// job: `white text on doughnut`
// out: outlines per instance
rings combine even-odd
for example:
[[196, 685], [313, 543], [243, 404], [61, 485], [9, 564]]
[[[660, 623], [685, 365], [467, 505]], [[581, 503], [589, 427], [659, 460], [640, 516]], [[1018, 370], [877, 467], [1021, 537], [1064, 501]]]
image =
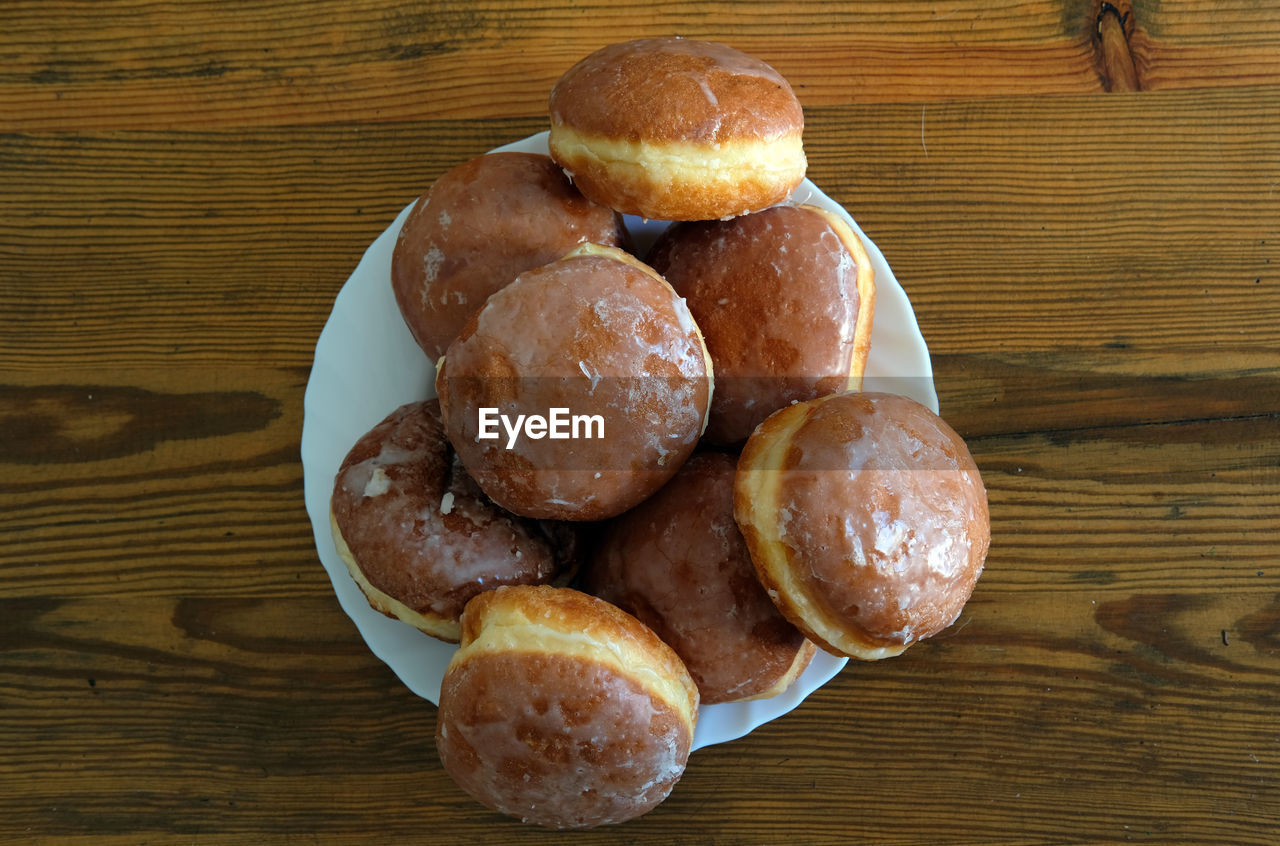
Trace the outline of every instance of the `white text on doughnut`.
[[519, 436], [523, 432], [524, 436], [536, 440], [546, 437], [553, 439], [604, 439], [604, 419], [602, 415], [572, 415], [568, 408], [552, 407], [547, 416], [536, 414], [518, 414], [513, 420], [510, 416], [500, 413], [497, 407], [481, 407], [478, 411], [478, 423], [477, 440], [500, 439], [499, 423], [507, 436], [506, 450], [513, 449]]

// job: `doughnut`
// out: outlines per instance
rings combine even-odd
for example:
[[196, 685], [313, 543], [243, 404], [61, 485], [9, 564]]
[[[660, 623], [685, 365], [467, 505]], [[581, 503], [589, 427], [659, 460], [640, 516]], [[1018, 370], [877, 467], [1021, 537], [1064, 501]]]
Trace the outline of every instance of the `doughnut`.
[[527, 153], [504, 152], [481, 155], [446, 172], [418, 199], [400, 231], [393, 250], [391, 273], [393, 290], [400, 311], [416, 342], [432, 360], [438, 359], [472, 313], [492, 294], [523, 272], [555, 260], [580, 243], [592, 242], [622, 247], [630, 242], [619, 214], [584, 198], [549, 156]]
[[835, 213], [809, 205], [782, 205], [724, 221], [673, 223], [652, 247], [646, 259], [684, 298], [704, 335], [718, 380], [706, 436], [709, 443], [739, 446], [768, 415], [793, 401], [860, 388], [870, 345], [875, 296], [874, 270], [860, 238], [850, 225]]
[[502, 585], [541, 583], [569, 577], [576, 567], [578, 538], [574, 527], [519, 518], [496, 507], [464, 472], [445, 436], [437, 400], [404, 404], [356, 441], [337, 472], [330, 504], [331, 528], [338, 554], [373, 608], [441, 640], [456, 642], [459, 636], [459, 617], [467, 601], [478, 593]]
[[677, 655], [642, 623], [607, 602], [569, 588], [524, 586], [500, 588], [473, 598], [463, 613], [461, 645], [446, 669], [439, 700], [435, 740], [443, 768], [465, 792], [492, 810], [550, 829], [581, 828], [617, 823], [642, 815], [663, 801], [682, 775], [689, 757], [699, 704], [697, 688]]
[[681, 657], [698, 687], [703, 705], [766, 698], [783, 692], [807, 666], [816, 648], [776, 610], [757, 578], [744, 541], [733, 519], [733, 492], [736, 458], [723, 452], [696, 452], [663, 488], [640, 505], [607, 523], [585, 570], [584, 588], [639, 618]]
[[437, 364], [436, 382], [445, 428], [466, 470], [493, 501], [516, 514], [543, 519], [592, 521], [614, 516], [645, 499], [673, 475], [692, 451], [704, 428], [712, 390], [712, 369], [702, 337], [685, 304], [656, 272], [620, 249], [587, 244], [549, 265], [527, 272], [488, 299]]
[[784, 408], [765, 420], [744, 446], [735, 483], [735, 515], [760, 579], [781, 612], [820, 647], [832, 653], [868, 660], [898, 655], [916, 641], [936, 634], [957, 620], [982, 570], [989, 544], [989, 517], [986, 493], [977, 467], [961, 437], [933, 412], [906, 397], [879, 393], [845, 393], [821, 397]]
[[802, 144], [803, 116], [801, 105], [786, 79], [766, 63], [721, 43], [675, 38], [648, 38], [609, 45], [581, 59], [558, 80], [550, 93], [550, 152], [585, 196], [617, 210], [650, 219], [671, 220], [718, 219], [768, 207], [785, 199], [802, 182], [807, 166]]

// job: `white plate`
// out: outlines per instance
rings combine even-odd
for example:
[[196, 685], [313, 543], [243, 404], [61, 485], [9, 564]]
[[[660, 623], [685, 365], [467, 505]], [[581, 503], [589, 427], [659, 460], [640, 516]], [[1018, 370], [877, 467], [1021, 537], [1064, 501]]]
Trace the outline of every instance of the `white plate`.
[[[399, 313], [390, 284], [390, 263], [396, 237], [413, 204], [409, 204], [371, 245], [338, 295], [318, 342], [305, 397], [301, 452], [305, 482], [305, 499], [320, 559], [328, 573], [339, 601], [373, 652], [416, 694], [436, 704], [446, 664], [457, 647], [431, 638], [411, 627], [372, 610], [336, 553], [329, 526], [328, 505], [335, 475], [345, 455], [359, 438], [399, 405], [434, 395], [434, 367], [413, 340]], [[844, 210], [805, 179], [792, 199], [828, 208], [845, 217], [863, 239], [875, 268], [877, 285], [874, 326], [863, 390], [883, 390], [907, 395], [937, 411], [928, 351], [907, 297], [879, 251]], [[782, 695], [766, 700], [705, 706], [701, 711], [692, 748], [730, 741], [788, 712], [840, 671], [846, 662], [820, 651], [796, 683]], [[647, 247], [667, 223], [626, 218], [639, 248]], [[546, 132], [497, 149], [547, 153]]]

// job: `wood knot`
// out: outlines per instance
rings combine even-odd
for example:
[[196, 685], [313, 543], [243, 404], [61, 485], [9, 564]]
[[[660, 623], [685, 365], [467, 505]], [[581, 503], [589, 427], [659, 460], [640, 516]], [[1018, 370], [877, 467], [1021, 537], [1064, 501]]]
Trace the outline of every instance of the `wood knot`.
[[1104, 89], [1109, 92], [1141, 90], [1130, 41], [1135, 28], [1134, 12], [1125, 0], [1115, 3], [1103, 1], [1096, 8], [1094, 19], [1094, 46], [1097, 64]]

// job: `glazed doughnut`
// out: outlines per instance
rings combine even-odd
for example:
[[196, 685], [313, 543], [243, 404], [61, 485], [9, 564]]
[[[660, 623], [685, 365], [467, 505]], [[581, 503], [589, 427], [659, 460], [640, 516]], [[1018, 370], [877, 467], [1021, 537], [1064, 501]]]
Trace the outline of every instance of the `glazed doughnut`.
[[[526, 273], [489, 298], [438, 362], [436, 383], [447, 433], [468, 472], [495, 502], [514, 513], [539, 518], [584, 521], [614, 516], [646, 498], [674, 474], [692, 451], [704, 427], [712, 389], [711, 364], [699, 331], [684, 303], [657, 273], [619, 249], [584, 244], [559, 261]], [[559, 413], [559, 438], [551, 424]]]
[[648, 626], [681, 657], [698, 686], [702, 704], [766, 698], [782, 692], [800, 675], [814, 654], [814, 645], [779, 614], [759, 582], [733, 515], [733, 488], [736, 465], [735, 457], [715, 452], [695, 452], [671, 481], [644, 503], [607, 523], [585, 571], [585, 589], [631, 613]]
[[664, 800], [683, 773], [691, 747], [699, 704], [697, 689], [677, 655], [642, 623], [606, 602], [568, 588], [511, 587], [478, 595], [463, 613], [461, 645], [446, 669], [439, 700], [435, 742], [444, 768], [465, 792], [492, 810], [547, 828], [581, 828], [622, 822], [645, 813]]
[[436, 399], [401, 406], [359, 439], [339, 467], [331, 499], [331, 527], [337, 551], [373, 608], [442, 640], [456, 642], [459, 636], [458, 618], [467, 601], [477, 593], [502, 585], [543, 583], [572, 574], [578, 556], [576, 529], [520, 518], [502, 511], [485, 497], [456, 460], [444, 432]]
[[848, 393], [830, 395], [784, 408], [767, 419], [750, 437], [741, 456], [735, 488], [735, 514], [762, 582], [783, 614], [811, 639], [830, 652], [863, 659], [876, 659], [899, 654], [914, 642], [938, 633], [956, 620], [982, 571], [989, 543], [988, 503], [980, 474], [963, 440], [937, 414], [907, 398], [890, 394]]
[[804, 179], [806, 164], [802, 143], [803, 111], [788, 81], [768, 64], [721, 43], [673, 38], [650, 38], [609, 45], [591, 54], [570, 68], [553, 87], [550, 99], [550, 154], [571, 176], [584, 195], [620, 211], [651, 219], [687, 220], [718, 219], [768, 207], [786, 198]]
[[392, 285], [399, 309], [416, 342], [433, 361], [439, 358], [473, 312], [479, 309], [488, 296], [514, 279], [519, 273], [555, 260], [585, 241], [622, 247], [629, 242], [619, 214], [584, 198], [548, 156], [528, 153], [502, 152], [479, 156], [444, 173], [415, 204], [398, 235], [392, 258]]
[[709, 442], [739, 446], [770, 413], [794, 401], [860, 388], [870, 345], [875, 296], [874, 269], [859, 236], [847, 222], [831, 211], [808, 205], [783, 205], [724, 221], [677, 223], [667, 229], [651, 249], [647, 260], [685, 299], [704, 336], [716, 370], [717, 384], [706, 436]]

